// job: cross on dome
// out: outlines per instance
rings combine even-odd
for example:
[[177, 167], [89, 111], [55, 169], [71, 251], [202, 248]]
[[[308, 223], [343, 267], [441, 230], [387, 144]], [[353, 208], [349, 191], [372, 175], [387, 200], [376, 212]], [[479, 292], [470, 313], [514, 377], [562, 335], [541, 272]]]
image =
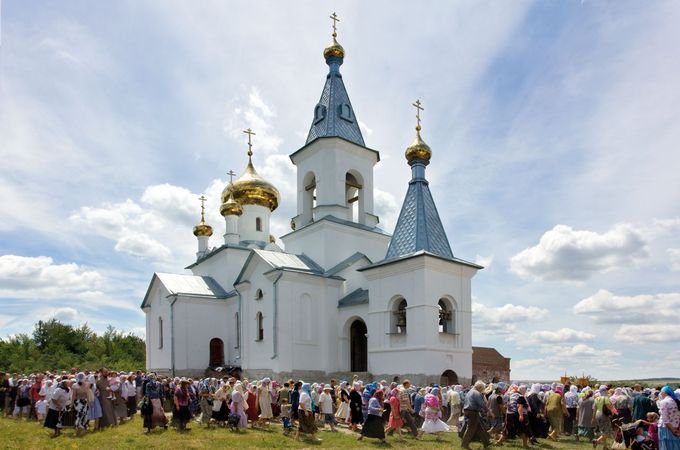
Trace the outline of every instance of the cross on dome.
[[416, 130], [419, 131], [421, 130], [420, 121], [421, 123], [420, 112], [421, 111], [425, 110], [424, 109], [421, 105], [421, 103], [419, 99], [418, 98], [412, 105], [416, 108], [416, 113], [417, 123]]
[[252, 157], [253, 152], [252, 151], [252, 141], [251, 139], [253, 135], [255, 135], [257, 134], [251, 130], [253, 129], [249, 128], [248, 129], [243, 131], [246, 134], [248, 134], [248, 149], [249, 147], [248, 154], [249, 158]]
[[332, 19], [333, 23], [332, 28], [333, 26], [333, 37], [337, 37], [336, 22], [339, 22], [340, 20], [335, 12], [333, 12], [331, 16], [328, 16]]
[[227, 174], [230, 178], [230, 184], [233, 184], [233, 177], [237, 175], [234, 171], [230, 169], [228, 173], [227, 171]]

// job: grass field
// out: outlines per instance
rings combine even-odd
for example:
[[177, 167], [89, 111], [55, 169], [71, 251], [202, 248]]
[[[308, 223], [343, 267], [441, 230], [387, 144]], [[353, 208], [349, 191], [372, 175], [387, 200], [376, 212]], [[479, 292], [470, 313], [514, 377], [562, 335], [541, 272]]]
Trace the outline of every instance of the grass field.
[[[145, 435], [137, 415], [135, 419], [114, 429], [90, 433], [84, 437], [76, 438], [72, 429], [65, 429], [60, 437], [51, 439], [51, 430], [43, 428], [40, 423], [21, 420], [0, 419], [0, 449], [93, 449], [98, 450], [121, 449], [237, 449], [245, 448], [298, 449], [309, 448], [348, 449], [460, 449], [460, 440], [456, 433], [449, 433], [438, 443], [433, 436], [426, 436], [418, 441], [408, 437], [388, 437], [385, 445], [374, 439], [356, 440], [355, 436], [346, 430], [336, 433], [321, 431], [316, 435], [323, 440], [319, 443], [303, 439], [297, 441], [291, 437], [283, 436], [279, 425], [270, 425], [267, 429], [245, 430], [238, 432], [232, 432], [223, 428], [206, 429], [195, 423], [191, 425], [191, 431], [180, 433], [171, 428], [167, 431], [156, 430], [150, 435]], [[557, 443], [541, 440], [540, 444], [532, 448], [549, 449], [591, 449], [590, 444], [576, 443], [572, 438], [566, 438], [562, 441]], [[521, 441], [517, 440], [497, 448], [510, 449], [522, 449]], [[481, 443], [474, 443], [470, 446], [475, 449], [482, 449]]]

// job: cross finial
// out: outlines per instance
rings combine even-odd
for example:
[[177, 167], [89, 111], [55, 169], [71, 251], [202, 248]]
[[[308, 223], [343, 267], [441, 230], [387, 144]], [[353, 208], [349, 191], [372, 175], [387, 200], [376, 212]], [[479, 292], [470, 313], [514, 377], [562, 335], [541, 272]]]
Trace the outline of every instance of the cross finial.
[[340, 20], [335, 12], [333, 12], [331, 16], [329, 16], [333, 21], [333, 36], [334, 38], [337, 37], [336, 28], [336, 22], [339, 22]]
[[421, 106], [421, 102], [418, 98], [412, 105], [416, 108], [416, 113], [417, 123], [416, 130], [419, 131], [421, 130], [420, 122], [421, 120], [420, 115], [420, 111], [422, 111], [425, 109]]
[[233, 177], [237, 174], [232, 170], [230, 170], [227, 174], [230, 178], [230, 184], [233, 184]]
[[207, 199], [206, 198], [204, 195], [202, 195], [198, 198], [201, 202], [201, 223], [204, 223], [204, 213], [205, 209], [204, 204]]
[[247, 134], [248, 134], [248, 146], [249, 148], [248, 152], [249, 160], [253, 153], [252, 150], [252, 139], [251, 141], [252, 136], [256, 134], [256, 133], [251, 130], [251, 128], [247, 128], [249, 129], [242, 131]]

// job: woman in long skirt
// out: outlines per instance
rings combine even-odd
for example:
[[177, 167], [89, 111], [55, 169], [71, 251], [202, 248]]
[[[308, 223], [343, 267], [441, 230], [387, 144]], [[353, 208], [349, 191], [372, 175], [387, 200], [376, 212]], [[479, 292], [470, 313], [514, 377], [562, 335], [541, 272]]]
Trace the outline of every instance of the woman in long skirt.
[[100, 370], [96, 385], [99, 395], [99, 399], [102, 411], [102, 416], [99, 421], [98, 426], [98, 430], [109, 426], [116, 426], [117, 423], [112, 401], [112, 392], [109, 386], [108, 375], [108, 370], [104, 368]]
[[246, 397], [246, 401], [248, 405], [247, 414], [248, 419], [253, 427], [258, 420], [258, 415], [259, 415], [257, 398], [255, 386], [251, 384], [248, 389], [248, 392]]
[[362, 427], [361, 433], [357, 440], [361, 440], [365, 437], [376, 438], [385, 443], [385, 431], [383, 427], [382, 413], [383, 411], [383, 399], [384, 395], [382, 390], [378, 389], [370, 400], [369, 400], [366, 420]]
[[214, 396], [212, 411], [212, 419], [219, 423], [225, 424], [228, 418], [229, 407], [228, 409], [228, 398], [229, 400], [228, 389], [229, 385], [225, 383], [221, 388], [217, 390]]
[[186, 380], [181, 380], [180, 384], [175, 391], [175, 410], [173, 416], [173, 422], [176, 422], [178, 427], [179, 431], [187, 431], [186, 425], [191, 419], [191, 414], [189, 408], [190, 397], [188, 387], [190, 383]]
[[299, 439], [299, 434], [302, 433], [309, 434], [316, 440], [315, 435], [318, 429], [315, 423], [313, 409], [314, 405], [311, 396], [311, 387], [308, 383], [304, 383], [301, 389], [298, 413], [299, 411], [299, 426], [296, 435], [296, 439]]
[[359, 424], [363, 423], [362, 404], [362, 397], [360, 393], [361, 385], [356, 381], [353, 385], [353, 389], [350, 393], [350, 405], [351, 423], [351, 427], [353, 431], [357, 431]]
[[258, 384], [257, 393], [258, 403], [260, 411], [258, 418], [258, 420], [261, 424], [265, 424], [273, 418], [273, 412], [271, 406], [272, 402], [272, 398], [270, 390], [271, 381], [269, 378], [265, 378]]
[[400, 415], [400, 405], [398, 397], [398, 388], [394, 387], [390, 393], [390, 398], [389, 402], [390, 406], [390, 413], [388, 421], [388, 428], [384, 431], [390, 435], [396, 430], [401, 437], [401, 428], [403, 427], [404, 423]]
[[95, 429], [98, 427], [98, 423], [103, 414], [100, 402], [99, 403], [98, 393], [96, 389], [96, 380], [94, 375], [90, 375], [89, 380], [90, 385], [90, 389], [92, 393], [91, 397], [93, 401], [89, 406], [87, 416], [87, 421], [95, 421], [94, 425]]
[[340, 386], [340, 403], [337, 410], [335, 415], [337, 420], [340, 422], [347, 423], [349, 419], [350, 415], [349, 404], [349, 393], [347, 390], [347, 382], [342, 382]]
[[89, 385], [85, 380], [85, 374], [81, 372], [76, 375], [77, 384], [71, 388], [71, 399], [75, 413], [74, 425], [76, 429], [76, 434], [81, 435], [86, 432], [89, 424], [89, 420], [87, 416], [91, 392]]
[[70, 381], [62, 381], [55, 390], [51, 397], [47, 414], [43, 426], [54, 430], [53, 438], [59, 436], [62, 427], [61, 420], [62, 415], [67, 406], [70, 396], [70, 386], [69, 388]]
[[247, 417], [246, 410], [248, 409], [248, 405], [244, 398], [245, 391], [241, 382], [237, 382], [234, 386], [234, 390], [232, 392], [232, 401], [230, 407], [230, 413], [239, 416], [238, 428], [247, 428]]
[[166, 416], [162, 405], [163, 387], [160, 382], [157, 381], [155, 374], [150, 374], [147, 378], [146, 384], [144, 388], [144, 394], [151, 403], [152, 410], [150, 414], [145, 414], [144, 419], [144, 427], [147, 428], [147, 432], [151, 432], [151, 430], [158, 426], [161, 426], [167, 429], [168, 420]]

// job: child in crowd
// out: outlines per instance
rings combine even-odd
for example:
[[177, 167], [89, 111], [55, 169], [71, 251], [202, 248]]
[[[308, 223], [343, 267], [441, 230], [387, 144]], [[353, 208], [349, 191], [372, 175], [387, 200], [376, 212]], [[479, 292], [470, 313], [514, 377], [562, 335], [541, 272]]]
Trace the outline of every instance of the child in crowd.
[[281, 403], [281, 409], [280, 416], [282, 421], [283, 433], [284, 435], [288, 436], [292, 430], [291, 415], [291, 405], [288, 403]]

